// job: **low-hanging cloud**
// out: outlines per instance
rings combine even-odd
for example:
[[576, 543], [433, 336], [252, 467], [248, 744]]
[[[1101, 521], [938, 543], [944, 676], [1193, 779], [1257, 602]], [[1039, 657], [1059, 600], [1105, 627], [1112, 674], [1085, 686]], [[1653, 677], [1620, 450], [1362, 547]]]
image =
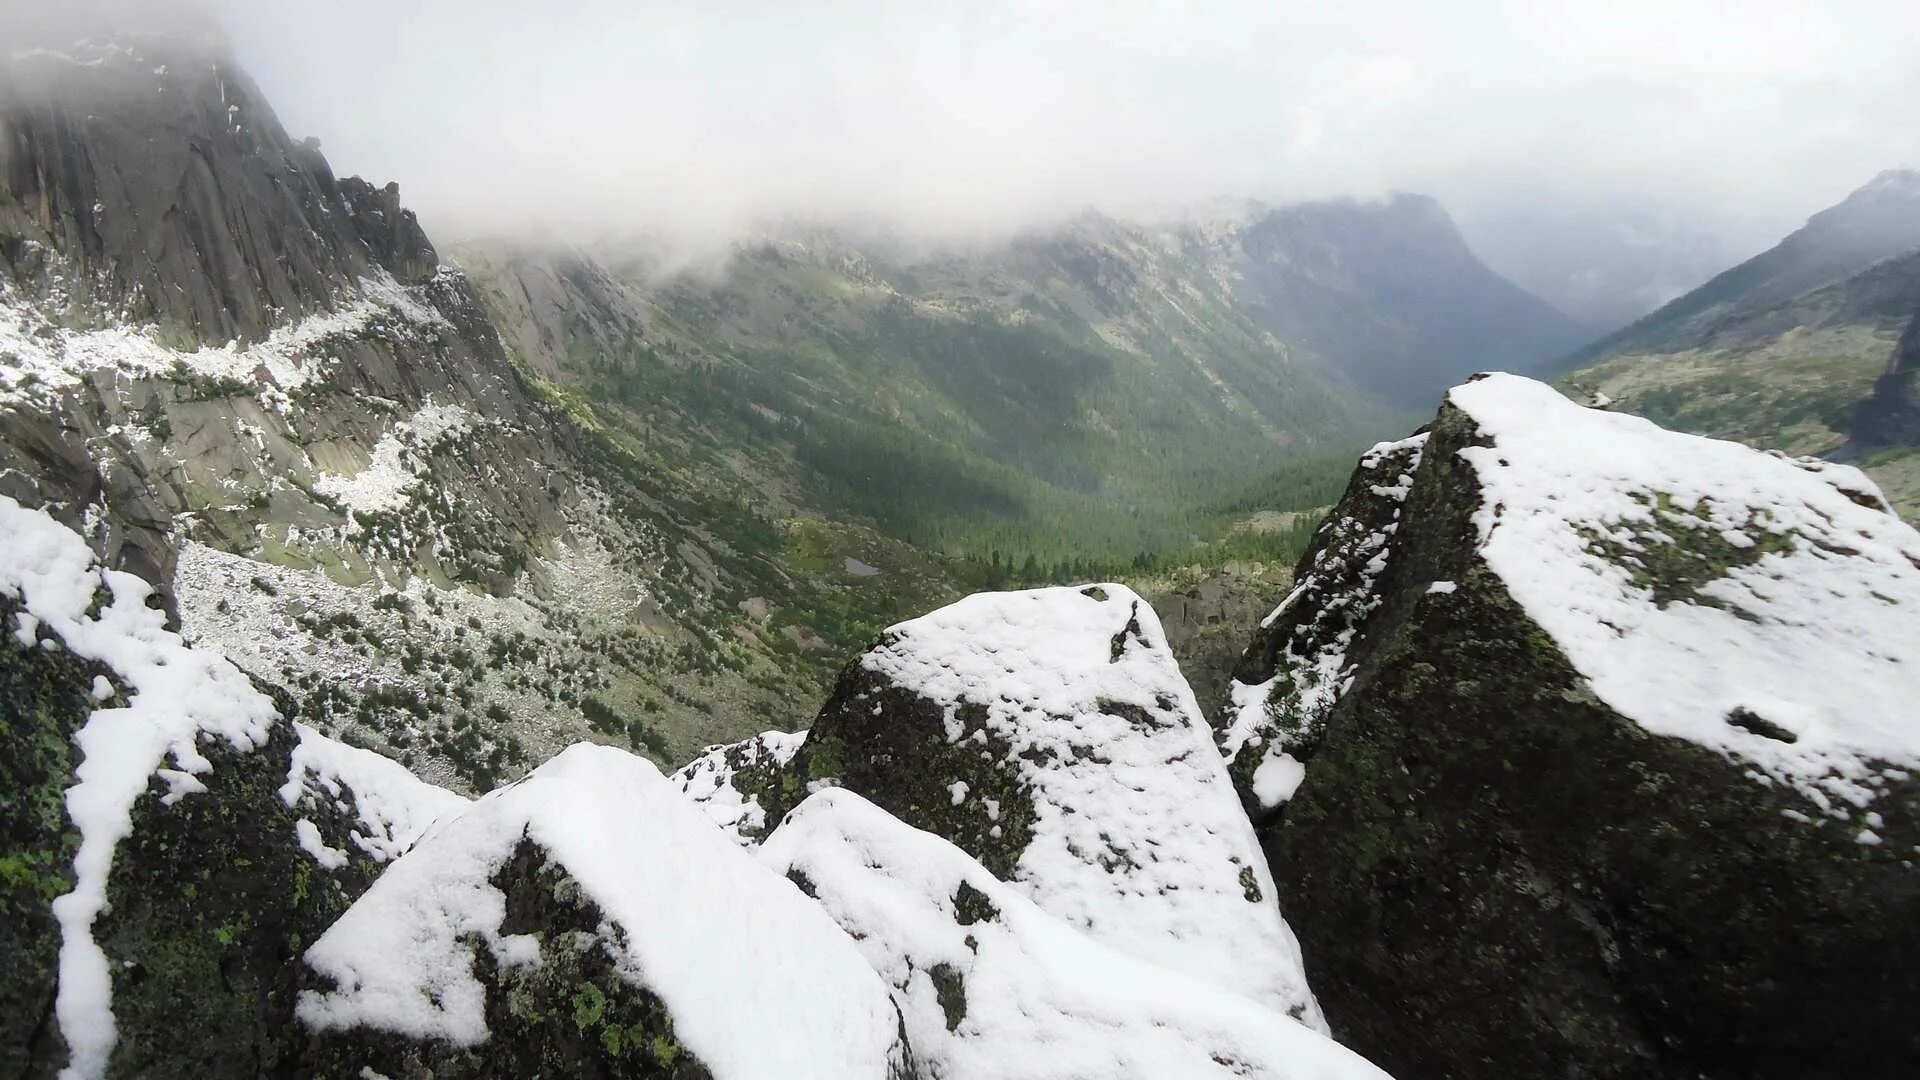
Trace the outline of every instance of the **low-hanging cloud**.
[[338, 169], [397, 180], [436, 231], [473, 234], [525, 229], [729, 234], [771, 217], [868, 218], [913, 234], [952, 235], [1016, 227], [1090, 205], [1132, 211], [1237, 195], [1277, 200], [1402, 189], [1432, 192], [1470, 221], [1497, 220], [1502, 207], [1660, 205], [1743, 243], [1765, 241], [1885, 168], [1920, 161], [1920, 6], [1908, 0], [1619, 0], [1606, 4], [1485, 0], [1299, 3], [1247, 0], [825, 0], [721, 0], [701, 4], [610, 0], [208, 0], [292, 132], [319, 135]]

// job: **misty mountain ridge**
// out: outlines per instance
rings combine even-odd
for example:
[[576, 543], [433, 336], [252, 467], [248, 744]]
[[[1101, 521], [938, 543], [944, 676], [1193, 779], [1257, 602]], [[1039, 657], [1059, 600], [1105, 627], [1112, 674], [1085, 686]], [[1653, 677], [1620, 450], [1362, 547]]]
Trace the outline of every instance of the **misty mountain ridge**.
[[1567, 385], [1601, 392], [1623, 408], [1687, 430], [1781, 450], [1861, 461], [1905, 514], [1920, 513], [1920, 405], [1913, 400], [1914, 341], [1920, 340], [1920, 171], [1888, 170], [1763, 253], [1625, 329], [1573, 355]]
[[1774, 247], [1721, 274], [1628, 327], [1589, 346], [1573, 356], [1574, 363], [1653, 345], [1665, 348], [1702, 346], [1726, 321], [1785, 303], [1811, 290], [1850, 277], [1878, 261], [1908, 253], [1920, 245], [1920, 170], [1896, 169], [1883, 172], [1836, 205], [1813, 215], [1805, 224]]

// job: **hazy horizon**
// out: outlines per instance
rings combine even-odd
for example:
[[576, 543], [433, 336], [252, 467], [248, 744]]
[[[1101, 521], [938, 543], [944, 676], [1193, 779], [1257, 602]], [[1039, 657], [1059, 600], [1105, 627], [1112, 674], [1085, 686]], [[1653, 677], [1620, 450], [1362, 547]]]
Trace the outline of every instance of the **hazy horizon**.
[[[1489, 262], [1530, 284], [1611, 273], [1659, 293], [1758, 251], [1885, 169], [1920, 165], [1919, 6], [1875, 0], [1819, 5], [1778, 0], [1674, 5], [1632, 0], [1597, 11], [1578, 3], [1296, 4], [1011, 0], [903, 6], [855, 0], [798, 6], [757, 1], [699, 7], [592, 0], [540, 5], [500, 0], [298, 3], [287, 0], [205, 0], [292, 133], [318, 137], [338, 171], [397, 182], [436, 237], [642, 233], [683, 245], [738, 237], [771, 220], [857, 221], [934, 240], [994, 236], [1089, 209], [1140, 216], [1231, 197], [1276, 202], [1409, 191], [1438, 198]], [[141, 15], [193, 3], [142, 4]]]

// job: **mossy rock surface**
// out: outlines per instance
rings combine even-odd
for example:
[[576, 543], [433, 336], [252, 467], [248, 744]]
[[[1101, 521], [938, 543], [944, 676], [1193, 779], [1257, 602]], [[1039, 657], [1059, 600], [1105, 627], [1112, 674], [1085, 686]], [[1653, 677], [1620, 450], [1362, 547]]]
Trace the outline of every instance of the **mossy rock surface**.
[[[1892, 782], [1872, 808], [1883, 817], [1878, 846], [1857, 842], [1853, 825], [1820, 816], [1789, 786], [1756, 783], [1741, 764], [1688, 741], [1652, 735], [1596, 698], [1566, 657], [1476, 556], [1477, 479], [1456, 453], [1478, 437], [1469, 418], [1443, 408], [1400, 520], [1387, 570], [1374, 587], [1381, 603], [1365, 620], [1347, 653], [1353, 680], [1301, 754], [1308, 766], [1297, 792], [1259, 827], [1288, 919], [1301, 939], [1309, 976], [1336, 1035], [1398, 1077], [1726, 1077], [1913, 1076], [1920, 1067], [1920, 1028], [1911, 1021], [1920, 990], [1920, 877], [1910, 855], [1920, 840], [1920, 782]], [[1452, 592], [1428, 592], [1433, 581], [1454, 582]]]
[[[110, 964], [117, 1041], [109, 1065], [110, 1076], [206, 1078], [304, 1075], [304, 1037], [293, 1016], [297, 956], [371, 881], [376, 867], [361, 857], [334, 871], [323, 870], [296, 842], [295, 818], [316, 818], [324, 834], [342, 836], [353, 827], [332, 804], [290, 809], [278, 794], [289, 772], [295, 735], [291, 722], [275, 725], [266, 745], [241, 753], [222, 740], [203, 739], [199, 749], [213, 767], [198, 778], [207, 789], [164, 804], [170, 786], [156, 776], [133, 807], [131, 833], [116, 846], [107, 888], [108, 906], [92, 929]], [[0, 1067], [9, 1076], [53, 1077], [68, 1061], [54, 1011], [61, 934], [51, 902], [73, 887], [72, 862], [80, 841], [63, 801], [81, 757], [71, 741], [95, 709], [125, 705], [127, 691], [105, 666], [84, 660], [63, 647], [21, 647], [10, 634], [0, 646], [0, 718], [9, 749], [0, 765], [0, 959], [8, 974], [0, 983]], [[15, 627], [18, 602], [0, 596], [0, 625]], [[111, 696], [94, 698], [95, 677], [107, 679]], [[276, 694], [283, 715], [292, 717], [292, 701]]]
[[108, 889], [109, 909], [96, 923], [95, 934], [115, 968], [114, 1009], [119, 1034], [111, 1069], [119, 1076], [195, 1078], [300, 1073], [304, 1038], [293, 1016], [299, 953], [372, 882], [371, 868], [357, 859], [336, 872], [323, 869], [297, 843], [294, 822], [301, 815], [281, 800], [295, 738], [291, 724], [276, 725], [266, 745], [246, 754], [205, 738], [200, 749], [215, 766], [203, 779], [209, 790], [164, 806], [167, 785], [156, 778], [134, 809], [134, 832], [117, 847]]
[[63, 798], [76, 757], [70, 738], [97, 704], [90, 693], [94, 678], [107, 670], [67, 652], [20, 645], [12, 634], [21, 605], [0, 594], [0, 738], [7, 748], [0, 756], [0, 967], [7, 973], [0, 980], [0, 1074], [19, 1077], [54, 1076], [67, 1056], [53, 1013], [60, 935], [50, 909], [51, 901], [72, 888], [72, 861], [78, 838], [68, 825]]
[[[984, 707], [962, 702], [955, 710], [966, 737], [950, 741], [946, 727], [946, 707], [867, 668], [857, 660], [846, 668], [776, 793], [767, 819], [774, 822], [804, 798], [811, 783], [831, 783], [851, 789], [912, 826], [938, 835], [971, 854], [1003, 881], [1011, 878], [1030, 837], [1035, 813], [1033, 801], [1016, 765], [1013, 748], [987, 731]], [[966, 784], [966, 798], [957, 801], [952, 794], [955, 783]]]
[[367, 1069], [388, 1077], [448, 1080], [506, 1076], [564, 1078], [641, 1078], [645, 1080], [709, 1080], [711, 1073], [677, 1038], [669, 1008], [657, 995], [634, 983], [615, 959], [625, 946], [602, 935], [620, 933], [564, 870], [551, 863], [539, 847], [524, 839], [491, 881], [507, 898], [502, 934], [532, 934], [539, 939], [539, 964], [502, 969], [485, 947], [475, 947], [475, 973], [486, 989], [487, 1041], [467, 1048], [365, 1030], [334, 1031], [318, 1036], [306, 1066], [317, 1076], [357, 1076]]

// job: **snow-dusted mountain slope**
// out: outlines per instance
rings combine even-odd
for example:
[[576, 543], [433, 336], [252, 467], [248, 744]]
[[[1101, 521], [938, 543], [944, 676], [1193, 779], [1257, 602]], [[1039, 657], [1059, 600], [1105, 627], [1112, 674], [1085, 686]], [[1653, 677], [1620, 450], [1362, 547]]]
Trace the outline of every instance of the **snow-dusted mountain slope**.
[[956, 1080], [1111, 1080], [1115, 1078], [1377, 1078], [1384, 1074], [1322, 1034], [1235, 994], [1115, 950], [1035, 905], [1024, 889], [1001, 882], [960, 849], [934, 835], [911, 828], [849, 791], [823, 791], [792, 812], [759, 850], [760, 859], [814, 897], [848, 933], [897, 995], [918, 1064], [931, 1075]]
[[[288, 135], [257, 88], [218, 43], [129, 33], [37, 48], [9, 40], [0, 61], [0, 491], [77, 528], [110, 565], [148, 580], [187, 634], [296, 698], [304, 723], [377, 746], [443, 784], [480, 792], [579, 739], [610, 739], [668, 760], [772, 724], [799, 725], [838, 667], [832, 648], [856, 648], [874, 627], [954, 594], [944, 568], [859, 526], [782, 528], [757, 492], [721, 488], [706, 468], [670, 469], [611, 438], [581, 405], [515, 367], [464, 274], [445, 264], [393, 187], [336, 176], [315, 143]], [[852, 591], [813, 562], [855, 556], [886, 571], [883, 583]]]
[[1644, 419], [1585, 407], [1530, 379], [1490, 374], [1453, 389], [1427, 433], [1371, 452], [1301, 564], [1297, 592], [1259, 627], [1218, 728], [1333, 1028], [1383, 1066], [1544, 1074], [1562, 1071], [1792, 1076], [1844, 1067], [1875, 1073], [1920, 1062], [1920, 1044], [1892, 1002], [1916, 995], [1913, 861], [1920, 839], [1920, 534], [1897, 518], [1858, 469], [1666, 431]]

